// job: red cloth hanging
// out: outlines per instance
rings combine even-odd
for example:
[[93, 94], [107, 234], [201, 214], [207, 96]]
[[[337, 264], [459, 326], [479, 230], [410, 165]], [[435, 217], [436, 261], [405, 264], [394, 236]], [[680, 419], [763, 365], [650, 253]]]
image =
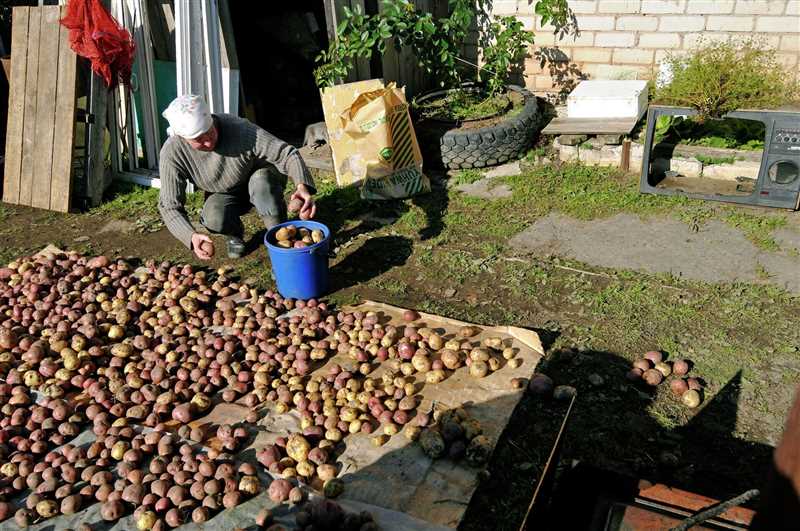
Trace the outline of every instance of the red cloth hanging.
[[109, 88], [114, 88], [118, 82], [129, 86], [134, 58], [134, 43], [129, 32], [118, 23], [103, 6], [100, 0], [69, 0], [64, 18], [60, 21], [69, 31], [70, 46], [75, 53], [90, 60], [92, 70], [98, 75], [102, 77]]

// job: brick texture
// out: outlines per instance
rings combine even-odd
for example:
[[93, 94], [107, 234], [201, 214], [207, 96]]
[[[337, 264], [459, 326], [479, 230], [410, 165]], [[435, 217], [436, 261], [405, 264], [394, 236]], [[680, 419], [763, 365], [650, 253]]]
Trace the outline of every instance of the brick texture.
[[729, 14], [733, 12], [735, 4], [735, 0], [690, 0], [687, 4], [687, 12], [691, 14], [693, 13], [702, 14]]
[[754, 24], [754, 17], [750, 16], [709, 16], [707, 22], [706, 29], [710, 31], [752, 31]]
[[540, 50], [551, 47], [558, 49], [566, 62], [569, 71], [579, 73], [591, 79], [652, 79], [660, 64], [670, 55], [681, 56], [689, 55], [698, 45], [719, 42], [739, 43], [755, 37], [766, 46], [777, 51], [777, 59], [791, 74], [800, 71], [800, 0], [567, 0], [576, 17], [579, 35], [554, 36], [551, 24], [543, 25], [535, 14], [530, 0], [494, 0], [495, 15], [516, 14], [526, 28], [535, 32], [535, 42], [525, 63], [526, 86], [539, 93], [557, 91], [562, 87], [560, 78], [550, 78], [551, 66], [541, 66], [536, 58]]
[[659, 32], [657, 33], [644, 33], [639, 36], [639, 48], [650, 48], [665, 49], [678, 48], [681, 43], [680, 36], [676, 33]]
[[800, 34], [796, 35], [792, 35], [786, 36], [781, 37], [780, 45], [780, 49], [786, 51], [796, 51], [800, 52]]
[[659, 22], [659, 31], [672, 32], [679, 32], [702, 31], [705, 27], [706, 21], [704, 16], [698, 15], [682, 15], [678, 16], [662, 16], [658, 18]]
[[656, 31], [659, 22], [657, 17], [649, 16], [621, 16], [616, 19], [616, 29], [626, 31]]
[[699, 33], [685, 34], [683, 37], [683, 48], [689, 50], [696, 48], [702, 43], [708, 44], [714, 42], [726, 42], [730, 40], [730, 35], [723, 33], [704, 32], [706, 33]]
[[639, 12], [641, 5], [641, 0], [600, 0], [598, 10], [601, 13], [635, 13]]
[[495, 0], [493, 4], [493, 13], [496, 15], [512, 15], [517, 14], [519, 1], [517, 0]]
[[783, 14], [786, 3], [784, 0], [737, 0], [734, 13], [739, 14], [773, 15]]
[[594, 48], [575, 48], [573, 51], [573, 61], [578, 62], [609, 63], [612, 58], [612, 49]]
[[596, 0], [569, 0], [569, 6], [575, 14], [593, 14], [597, 12], [598, 5]]
[[647, 14], [677, 14], [685, 12], [687, 0], [643, 0], [641, 10], [642, 13]]
[[770, 33], [775, 32], [782, 33], [786, 33], [787, 29], [796, 28], [800, 28], [800, 17], [782, 16], [784, 17], [761, 16], [756, 18], [756, 26], [755, 30], [758, 32], [765, 32]]
[[625, 47], [634, 46], [635, 42], [635, 34], [633, 33], [613, 32], [615, 33], [597, 33], [595, 37], [595, 46], [602, 47]]
[[609, 31], [614, 29], [615, 25], [615, 18], [612, 16], [578, 16], [577, 18], [578, 28], [582, 30], [596, 30]]
[[654, 59], [654, 50], [630, 49], [615, 49], [613, 55], [613, 64], [643, 64], [645, 65], [652, 64]]

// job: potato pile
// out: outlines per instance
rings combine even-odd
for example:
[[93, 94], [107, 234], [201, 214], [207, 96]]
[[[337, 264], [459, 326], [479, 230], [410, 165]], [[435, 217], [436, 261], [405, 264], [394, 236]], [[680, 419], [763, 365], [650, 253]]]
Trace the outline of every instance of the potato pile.
[[[437, 331], [416, 325], [419, 315], [408, 311], [403, 326], [388, 325], [372, 312], [330, 312], [325, 302], [284, 299], [273, 291], [260, 292], [229, 277], [226, 269], [205, 272], [188, 265], [149, 262], [137, 269], [125, 258], [87, 257], [70, 252], [52, 256], [24, 257], [0, 269], [0, 492], [0, 522], [14, 513], [21, 525], [72, 512], [96, 502], [103, 503], [102, 517], [110, 522], [133, 512], [141, 529], [172, 527], [190, 519], [199, 523], [261, 491], [253, 463], [239, 462], [234, 457], [252, 438], [245, 424], [201, 427], [188, 424], [207, 413], [216, 401], [237, 402], [252, 409], [246, 422], [254, 422], [266, 403], [278, 414], [295, 410], [301, 417], [301, 430], [258, 452], [257, 460], [276, 478], [269, 491], [274, 500], [293, 501], [303, 496], [297, 486], [308, 485], [334, 497], [343, 489], [335, 459], [349, 435], [368, 434], [378, 446], [401, 431], [413, 441], [427, 424], [429, 415], [419, 412], [421, 381], [436, 385], [464, 366], [473, 377], [482, 377], [505, 366], [520, 366], [514, 350], [497, 338], [473, 341], [480, 329], [465, 327], [447, 341]], [[87, 447], [75, 447], [70, 441], [87, 429], [98, 439]], [[326, 375], [310, 374], [338, 353], [351, 363], [329, 364]], [[23, 508], [8, 502], [27, 493]], [[203, 452], [188, 442], [209, 446], [213, 437], [214, 444]], [[312, 239], [316, 236], [297, 231], [293, 236]], [[292, 310], [291, 317], [278, 319], [279, 315]]]
[[419, 436], [419, 443], [423, 450], [429, 457], [435, 459], [446, 457], [452, 460], [459, 460], [465, 457], [470, 465], [479, 466], [485, 464], [491, 455], [492, 448], [491, 441], [482, 432], [482, 428], [478, 420], [472, 417], [462, 408], [458, 408], [433, 415], [435, 423], [425, 428]]
[[670, 389], [676, 397], [680, 398], [682, 403], [690, 408], [697, 408], [702, 403], [702, 382], [698, 379], [693, 377], [683, 378], [690, 371], [691, 361], [682, 359], [670, 363], [664, 360], [662, 352], [654, 351], [649, 351], [641, 358], [636, 359], [626, 376], [631, 381], [643, 381], [648, 385], [654, 387], [660, 384], [668, 377], [672, 375], [677, 377], [670, 380]]
[[321, 242], [324, 238], [324, 234], [320, 229], [310, 230], [303, 227], [298, 228], [294, 225], [288, 225], [276, 231], [275, 236], [277, 246], [285, 248], [303, 248]]

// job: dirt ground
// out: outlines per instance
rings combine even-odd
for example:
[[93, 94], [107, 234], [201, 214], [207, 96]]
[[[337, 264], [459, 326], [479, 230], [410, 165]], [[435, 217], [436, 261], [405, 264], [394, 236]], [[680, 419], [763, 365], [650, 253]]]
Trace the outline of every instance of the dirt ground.
[[[635, 176], [577, 166], [525, 166], [522, 174], [496, 179], [513, 193], [493, 200], [472, 198], [454, 190], [443, 176], [434, 176], [434, 192], [412, 200], [376, 203], [360, 201], [357, 190], [339, 190], [330, 181], [318, 180], [319, 218], [333, 230], [330, 300], [340, 304], [367, 298], [478, 323], [523, 326], [539, 332], [548, 354], [539, 368], [559, 383], [577, 387], [578, 397], [566, 434], [562, 463], [581, 462], [723, 498], [761, 485], [800, 374], [800, 298], [767, 282], [710, 282], [589, 264], [555, 254], [532, 253], [508, 244], [512, 237], [553, 212], [585, 222], [624, 213], [645, 218], [662, 215], [698, 228], [713, 220], [729, 224], [761, 250], [781, 245], [774, 234], [797, 221], [794, 213], [746, 209], [637, 194]], [[83, 252], [198, 263], [157, 221], [154, 193], [119, 193], [110, 208], [64, 215], [0, 204], [0, 263], [50, 244]], [[567, 406], [527, 396], [517, 409], [466, 515], [465, 529], [518, 529]], [[654, 392], [629, 383], [623, 378], [633, 359], [650, 349], [663, 350], [670, 359], [689, 358], [695, 364], [692, 372], [706, 382], [703, 407], [691, 411], [680, 405], [663, 385]], [[231, 263], [242, 278], [264, 287], [273, 284], [256, 217], [249, 213], [244, 223], [252, 237], [248, 255], [236, 261], [215, 257], [210, 267]], [[469, 176], [456, 176], [451, 181], [475, 180]]]

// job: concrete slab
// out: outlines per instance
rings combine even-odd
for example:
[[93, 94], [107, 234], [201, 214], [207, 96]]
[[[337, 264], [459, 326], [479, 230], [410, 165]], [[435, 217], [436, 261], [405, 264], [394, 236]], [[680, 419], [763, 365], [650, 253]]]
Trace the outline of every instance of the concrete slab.
[[488, 199], [497, 199], [511, 197], [512, 191], [510, 187], [504, 184], [494, 185], [491, 179], [485, 178], [473, 183], [463, 184], [456, 187], [457, 190], [473, 197]]
[[[800, 257], [784, 252], [774, 253], [760, 250], [738, 230], [720, 221], [710, 221], [695, 234], [687, 224], [672, 218], [656, 218], [644, 220], [634, 215], [622, 214], [603, 220], [579, 221], [560, 214], [549, 214], [509, 240], [513, 247], [542, 255], [553, 254], [567, 257], [601, 267], [635, 270], [651, 273], [669, 273], [684, 278], [709, 282], [769, 282], [795, 293], [800, 293]], [[768, 278], [764, 279], [763, 271], [767, 272]]]
[[773, 233], [773, 237], [783, 250], [794, 250], [800, 253], [800, 228], [795, 230], [788, 228], [784, 228], [777, 230]]
[[488, 169], [484, 172], [484, 176], [490, 179], [500, 177], [512, 176], [521, 174], [520, 161], [516, 159], [516, 161], [511, 162], [492, 167]]

